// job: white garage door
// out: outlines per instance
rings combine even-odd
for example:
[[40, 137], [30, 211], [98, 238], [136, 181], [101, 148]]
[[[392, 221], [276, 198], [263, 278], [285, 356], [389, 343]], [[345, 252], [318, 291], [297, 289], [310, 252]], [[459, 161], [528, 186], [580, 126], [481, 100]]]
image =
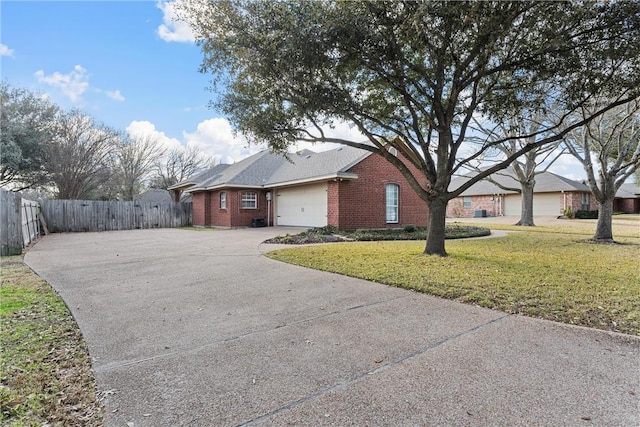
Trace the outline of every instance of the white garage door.
[[557, 193], [543, 193], [534, 195], [534, 216], [556, 216], [561, 215], [561, 196]]
[[[561, 198], [558, 193], [539, 193], [534, 195], [533, 207], [534, 211], [534, 216], [557, 216], [561, 214], [561, 208], [560, 204]], [[509, 216], [521, 216], [521, 196], [517, 194], [515, 195], [506, 195], [504, 198], [504, 215]]]
[[327, 183], [318, 184], [280, 189], [276, 191], [276, 206], [277, 225], [286, 226], [296, 226], [319, 227], [327, 225]]
[[504, 195], [504, 216], [520, 216], [521, 212], [521, 196], [518, 194], [514, 194], [510, 195]]

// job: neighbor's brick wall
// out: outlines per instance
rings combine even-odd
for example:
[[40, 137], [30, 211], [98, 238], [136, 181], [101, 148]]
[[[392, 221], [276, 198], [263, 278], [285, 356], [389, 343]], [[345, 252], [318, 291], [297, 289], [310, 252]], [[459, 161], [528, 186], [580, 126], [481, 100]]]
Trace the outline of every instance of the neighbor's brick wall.
[[447, 206], [447, 217], [454, 218], [470, 218], [475, 216], [475, 210], [486, 210], [487, 216], [497, 216], [502, 215], [502, 210], [500, 205], [502, 202], [502, 197], [498, 196], [484, 195], [482, 196], [471, 196], [471, 207], [465, 209], [463, 202], [463, 197], [458, 197], [450, 200]]
[[[559, 196], [563, 198], [561, 202], [561, 208], [564, 209], [564, 207], [571, 207], [573, 213], [575, 214], [576, 211], [582, 209], [581, 198], [583, 193], [577, 192], [567, 192]], [[590, 195], [590, 205], [588, 210], [599, 210], [599, 204], [593, 195]], [[566, 204], [563, 202], [566, 201]]]
[[624, 199], [618, 199], [614, 200], [614, 212], [635, 213], [640, 213], [640, 199], [635, 199], [628, 198]]
[[[428, 222], [428, 210], [426, 202], [421, 199], [409, 185], [407, 181], [395, 167], [381, 156], [372, 154], [353, 167], [349, 171], [358, 175], [357, 180], [330, 182], [328, 188], [328, 223], [343, 229], [374, 228], [396, 228], [410, 225], [426, 226]], [[386, 221], [386, 203], [385, 186], [388, 182], [399, 185], [399, 223], [388, 223]], [[413, 174], [420, 176], [417, 170]], [[423, 184], [427, 182], [425, 177]]]

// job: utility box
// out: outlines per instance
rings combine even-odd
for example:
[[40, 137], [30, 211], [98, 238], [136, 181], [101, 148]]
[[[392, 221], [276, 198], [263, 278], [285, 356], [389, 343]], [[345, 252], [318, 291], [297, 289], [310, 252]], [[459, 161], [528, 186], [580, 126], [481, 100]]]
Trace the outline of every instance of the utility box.
[[486, 210], [475, 210], [474, 215], [475, 218], [482, 218], [487, 217], [487, 215]]
[[266, 227], [266, 223], [264, 218], [252, 218], [251, 223], [251, 227], [253, 228], [262, 227]]

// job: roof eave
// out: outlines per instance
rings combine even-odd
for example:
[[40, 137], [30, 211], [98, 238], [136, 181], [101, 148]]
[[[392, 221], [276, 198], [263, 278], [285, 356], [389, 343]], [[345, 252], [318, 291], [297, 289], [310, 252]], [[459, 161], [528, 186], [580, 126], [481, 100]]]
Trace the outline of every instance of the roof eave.
[[196, 182], [185, 182], [181, 183], [175, 184], [166, 188], [170, 191], [173, 190], [182, 189], [196, 185]]
[[275, 183], [269, 183], [264, 186], [270, 188], [275, 188], [291, 186], [323, 181], [334, 180], [338, 179], [343, 180], [350, 180], [357, 179], [358, 175], [354, 173], [340, 172], [336, 173], [330, 174], [325, 175], [301, 179], [284, 181]]

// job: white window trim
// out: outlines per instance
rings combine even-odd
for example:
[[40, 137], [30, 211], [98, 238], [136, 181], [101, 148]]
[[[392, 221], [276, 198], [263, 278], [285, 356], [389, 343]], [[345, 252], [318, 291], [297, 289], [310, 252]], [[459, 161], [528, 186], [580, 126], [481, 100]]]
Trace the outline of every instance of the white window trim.
[[[472, 200], [471, 196], [463, 196], [463, 208], [467, 209], [472, 207]], [[468, 200], [468, 205], [467, 203]]]
[[[395, 224], [399, 223], [399, 199], [400, 185], [393, 183], [389, 183], [385, 185], [385, 218], [387, 224]], [[395, 191], [395, 204], [390, 204], [389, 195], [389, 189], [394, 187]], [[389, 208], [394, 209], [395, 219], [390, 219], [389, 212]]]
[[226, 199], [227, 193], [223, 191], [223, 192], [220, 193], [220, 209], [225, 209], [226, 211], [227, 205], [227, 197]]
[[[254, 192], [249, 191], [245, 192], [241, 192], [241, 208], [244, 209], [253, 210], [258, 209], [258, 196], [257, 192]], [[248, 202], [253, 202], [253, 207], [251, 207], [245, 206], [245, 203], [250, 203]], [[254, 196], [250, 198], [245, 198], [245, 197], [250, 195]]]

